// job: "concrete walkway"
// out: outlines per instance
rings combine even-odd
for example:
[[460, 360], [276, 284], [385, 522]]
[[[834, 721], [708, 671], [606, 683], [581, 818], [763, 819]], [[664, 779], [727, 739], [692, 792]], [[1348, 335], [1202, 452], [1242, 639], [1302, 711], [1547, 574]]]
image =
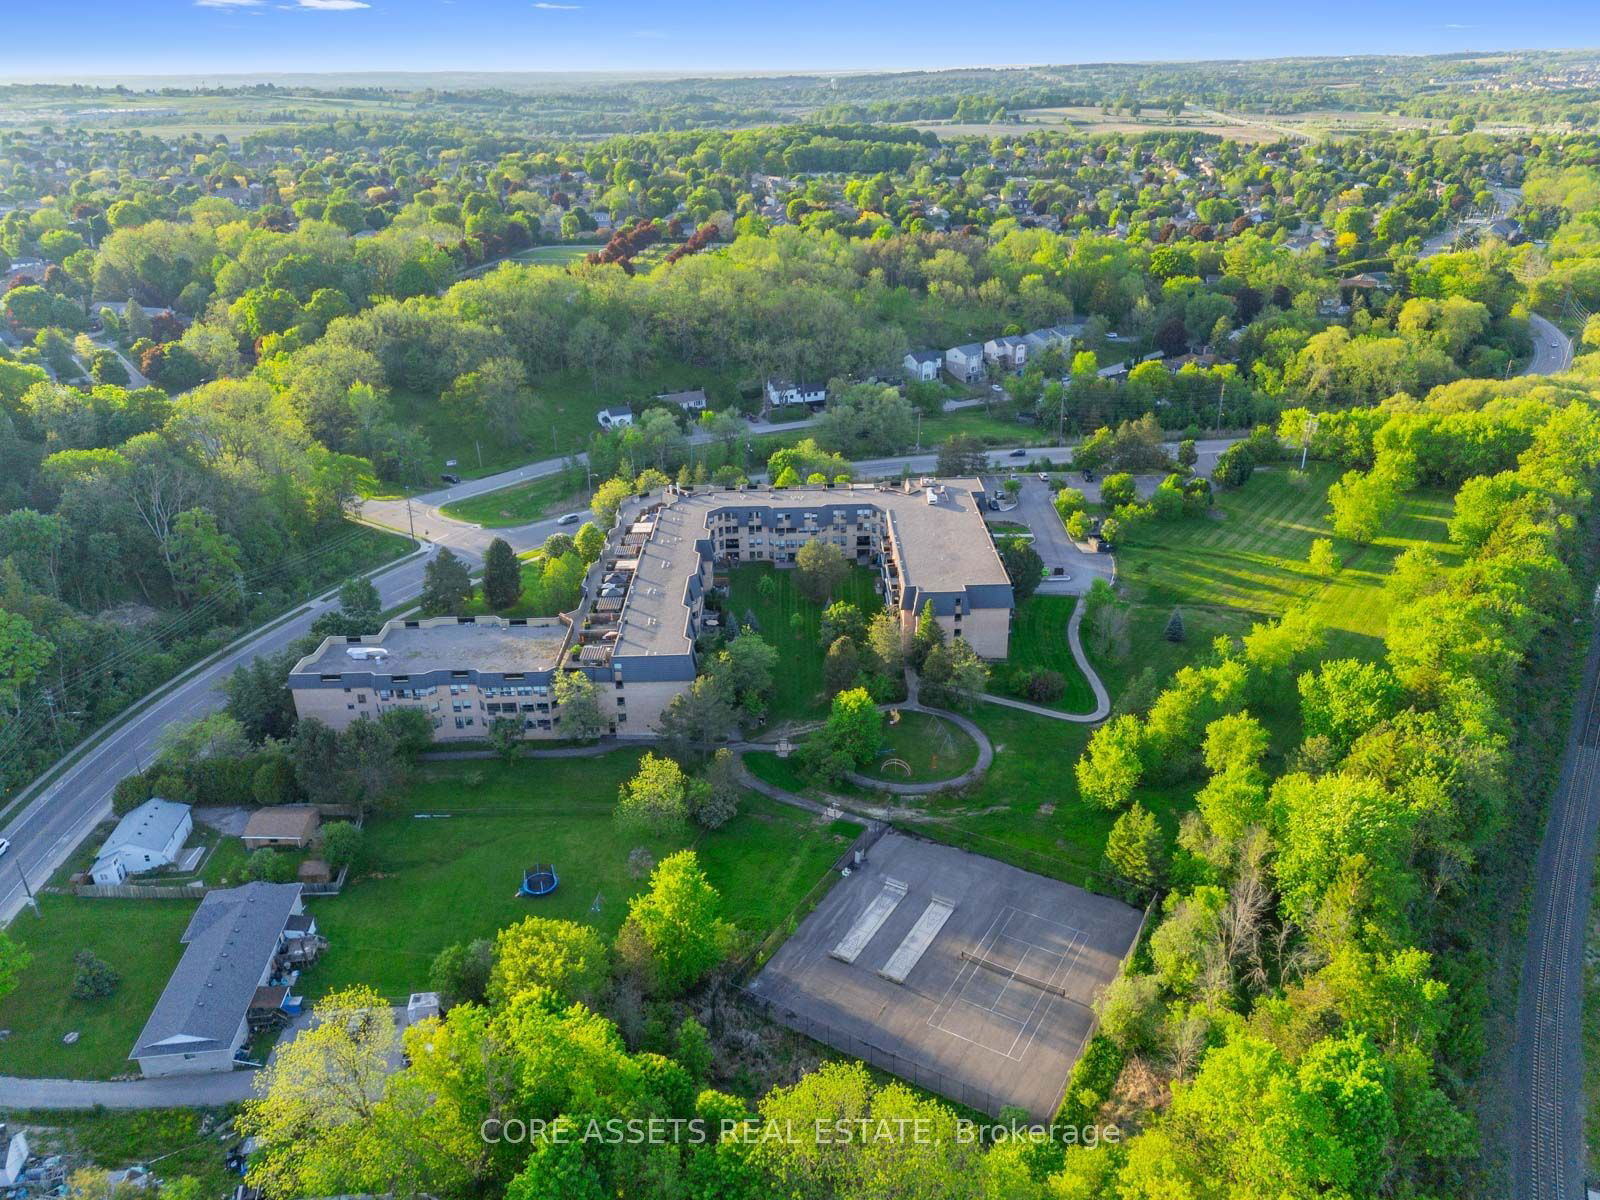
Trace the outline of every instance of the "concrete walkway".
[[1092, 712], [1085, 714], [1071, 714], [1023, 701], [984, 693], [979, 698], [984, 701], [1052, 719], [1075, 723], [1094, 724], [1104, 720], [1110, 714], [1111, 706], [1108, 691], [1088, 660], [1081, 643], [1081, 625], [1085, 607], [1081, 602], [1075, 607], [1067, 626], [1068, 643], [1076, 663], [1091, 686], [1096, 702]]

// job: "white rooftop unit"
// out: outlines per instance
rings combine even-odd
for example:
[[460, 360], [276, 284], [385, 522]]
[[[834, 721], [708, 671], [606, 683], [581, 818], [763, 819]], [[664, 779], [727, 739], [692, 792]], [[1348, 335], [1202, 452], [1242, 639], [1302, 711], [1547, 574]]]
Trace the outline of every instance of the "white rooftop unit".
[[381, 660], [389, 656], [389, 650], [383, 647], [371, 646], [351, 646], [346, 649], [346, 653], [352, 660]]

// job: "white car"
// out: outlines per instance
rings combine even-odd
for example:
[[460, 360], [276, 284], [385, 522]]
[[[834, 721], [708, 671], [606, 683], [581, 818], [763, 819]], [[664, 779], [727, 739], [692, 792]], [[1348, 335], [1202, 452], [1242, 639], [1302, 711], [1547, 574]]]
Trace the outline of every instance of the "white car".
[[9, 851], [11, 844], [8, 838], [0, 838], [0, 856], [2, 856]]
[[580, 521], [582, 517], [582, 513], [569, 513], [560, 517], [557, 523], [560, 525], [568, 525], [576, 523]]

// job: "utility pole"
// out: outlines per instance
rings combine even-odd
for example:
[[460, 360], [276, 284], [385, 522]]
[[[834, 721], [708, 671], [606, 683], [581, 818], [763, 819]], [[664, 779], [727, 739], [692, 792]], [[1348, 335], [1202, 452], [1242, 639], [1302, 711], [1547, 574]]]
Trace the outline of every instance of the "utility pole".
[[1222, 431], [1223, 404], [1225, 391], [1225, 384], [1219, 384], [1219, 390], [1216, 427], [1219, 433]]
[[406, 496], [406, 509], [408, 520], [408, 526], [412, 540], [416, 541], [413, 512], [410, 497]]
[[26, 897], [27, 904], [32, 908], [36, 915], [42, 919], [37, 900], [28, 884], [19, 859], [13, 857], [13, 862]]
[[478, 464], [481, 472], [483, 468], [483, 461], [481, 449], [481, 441], [475, 438], [475, 446], [477, 453]]

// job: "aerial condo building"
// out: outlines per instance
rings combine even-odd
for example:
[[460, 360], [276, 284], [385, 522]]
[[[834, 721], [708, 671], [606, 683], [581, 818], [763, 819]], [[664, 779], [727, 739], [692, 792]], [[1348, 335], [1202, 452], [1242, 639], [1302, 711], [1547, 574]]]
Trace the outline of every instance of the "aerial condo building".
[[908, 633], [928, 604], [948, 638], [962, 638], [985, 659], [1007, 657], [1013, 588], [983, 518], [983, 487], [977, 479], [885, 485], [844, 485], [699, 491], [670, 487], [659, 497], [644, 496], [623, 506], [603, 554], [585, 580], [583, 600], [575, 611], [552, 618], [448, 617], [390, 621], [375, 635], [329, 638], [296, 665], [288, 678], [298, 713], [340, 728], [395, 707], [419, 707], [430, 716], [437, 741], [481, 739], [496, 718], [518, 718], [528, 739], [562, 737], [554, 687], [558, 671], [582, 671], [601, 689], [601, 706], [617, 736], [649, 734], [674, 696], [688, 689], [697, 672], [697, 639], [720, 619], [704, 605], [719, 569], [753, 561], [793, 567], [800, 547], [813, 540], [831, 541], [852, 563], [878, 571], [880, 596]]

